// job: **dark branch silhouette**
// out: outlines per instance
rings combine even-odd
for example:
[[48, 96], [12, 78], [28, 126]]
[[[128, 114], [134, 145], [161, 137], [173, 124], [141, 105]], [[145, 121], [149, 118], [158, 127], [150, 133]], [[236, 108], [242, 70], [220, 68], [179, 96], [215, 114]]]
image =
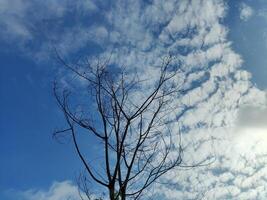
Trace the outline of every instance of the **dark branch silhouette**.
[[[55, 132], [55, 135], [70, 133], [77, 153], [83, 164], [90, 179], [107, 189], [111, 200], [125, 200], [126, 198], [139, 199], [150, 186], [163, 175], [169, 171], [179, 166], [184, 166], [182, 163], [182, 157], [183, 149], [181, 145], [181, 137], [179, 129], [174, 132], [170, 127], [173, 123], [177, 123], [179, 119], [172, 119], [172, 115], [178, 105], [173, 106], [173, 102], [180, 93], [180, 85], [175, 84], [180, 71], [180, 67], [174, 65], [172, 56], [168, 56], [163, 59], [162, 64], [158, 71], [158, 78], [151, 83], [151, 79], [142, 80], [138, 77], [137, 73], [132, 76], [124, 68], [112, 69], [109, 65], [109, 59], [101, 64], [100, 60], [95, 66], [88, 62], [81, 64], [69, 64], [56, 52], [57, 58], [83, 85], [77, 90], [73, 94], [71, 89], [61, 88], [57, 81], [54, 82], [54, 95], [64, 115], [67, 125], [64, 129]], [[97, 164], [93, 162], [88, 163], [88, 157], [82, 151], [78, 139], [81, 129], [83, 129], [96, 139], [95, 141], [100, 143], [103, 153]], [[78, 110], [75, 104], [83, 98], [76, 95], [85, 93], [89, 96], [88, 107]], [[89, 196], [85, 178], [82, 183], [83, 192]], [[149, 84], [150, 88], [147, 92], [143, 90], [145, 84]], [[99, 167], [95, 171], [94, 166], [104, 166], [103, 170]], [[175, 140], [172, 138], [175, 134]]]

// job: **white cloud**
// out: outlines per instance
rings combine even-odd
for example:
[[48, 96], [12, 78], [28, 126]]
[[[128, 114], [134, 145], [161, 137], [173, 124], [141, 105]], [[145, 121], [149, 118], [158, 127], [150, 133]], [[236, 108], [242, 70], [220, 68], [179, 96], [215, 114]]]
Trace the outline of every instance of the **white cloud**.
[[67, 181], [63, 182], [57, 182], [53, 183], [49, 189], [45, 191], [46, 190], [29, 190], [22, 193], [22, 198], [29, 200], [54, 200], [69, 199], [73, 198], [74, 199], [78, 199], [79, 197], [78, 191], [77, 187], [72, 184], [71, 182]]
[[[30, 200], [80, 200], [82, 196], [84, 198], [86, 197], [84, 193], [82, 192], [79, 193], [78, 188], [77, 186], [70, 181], [63, 181], [61, 182], [55, 182], [47, 189], [30, 189], [23, 191], [11, 190], [6, 192], [7, 197], [12, 198], [10, 199]], [[93, 199], [97, 196], [93, 195], [93, 193], [90, 197]]]
[[[17, 43], [14, 47], [22, 51], [24, 55], [28, 55], [36, 60], [47, 60], [51, 54], [51, 47], [56, 46], [61, 49], [62, 54], [67, 55], [75, 52], [86, 45], [94, 35], [87, 33], [90, 31], [82, 23], [74, 20], [72, 25], [68, 26], [66, 24], [70, 23], [66, 19], [69, 15], [76, 16], [77, 19], [82, 16], [87, 17], [96, 12], [99, 9], [93, 0], [80, 0], [76, 1], [66, 0], [49, 0], [45, 1], [33, 0], [29, 1], [17, 0], [0, 0], [0, 40], [1, 40], [9, 44]], [[101, 38], [104, 35], [100, 35]]]
[[[180, 118], [180, 126], [184, 128], [186, 134], [183, 134], [183, 145], [185, 146], [184, 159], [185, 164], [197, 163], [210, 156], [216, 155], [216, 162], [209, 166], [186, 171], [180, 170], [169, 173], [165, 178], [167, 182], [173, 183], [172, 187], [159, 185], [156, 191], [160, 194], [165, 194], [165, 199], [195, 199], [203, 193], [204, 199], [249, 199], [264, 196], [258, 183], [267, 188], [263, 178], [266, 171], [260, 169], [263, 161], [256, 161], [258, 156], [264, 156], [264, 149], [254, 147], [262, 136], [262, 132], [258, 133], [255, 139], [249, 141], [246, 130], [235, 135], [235, 123], [238, 116], [238, 109], [244, 105], [260, 106], [265, 104], [265, 93], [254, 87], [250, 81], [251, 75], [241, 68], [243, 61], [240, 55], [233, 51], [230, 43], [227, 39], [227, 28], [219, 22], [225, 16], [227, 8], [223, 1], [204, 0], [184, 1], [173, 1], [166, 8], [165, 1], [158, 0], [145, 5], [138, 1], [119, 2], [110, 10], [106, 14], [111, 30], [107, 27], [108, 35], [112, 35], [112, 39], [106, 45], [103, 55], [109, 55], [112, 48], [113, 52], [112, 62], [118, 65], [126, 65], [129, 69], [137, 68], [140, 73], [140, 77], [156, 77], [161, 57], [171, 51], [182, 63], [182, 71], [176, 84], [182, 84], [184, 92], [177, 97], [177, 101], [172, 103], [181, 105], [177, 111], [177, 115], [184, 113]], [[178, 126], [172, 127], [173, 132], [177, 132]], [[142, 92], [149, 90], [149, 83]]]
[[[209, 0], [205, 1], [197, 0], [190, 2], [186, 1], [172, 2], [171, 10], [164, 7], [164, 1], [159, 0], [142, 7], [138, 1], [130, 2], [126, 4], [118, 3], [114, 9], [108, 12], [108, 19], [114, 28], [112, 31], [119, 35], [119, 47], [114, 49], [113, 63], [124, 64], [130, 68], [137, 67], [144, 77], [150, 77], [152, 72], [157, 73], [155, 66], [159, 65], [160, 57], [171, 51], [181, 61], [183, 72], [176, 84], [183, 84], [184, 93], [177, 97], [177, 103], [185, 106], [176, 112], [184, 113], [180, 119], [180, 125], [188, 131], [183, 136], [183, 143], [185, 147], [184, 160], [187, 164], [195, 163], [215, 154], [217, 159], [215, 163], [207, 167], [192, 170], [171, 172], [165, 177], [167, 182], [173, 183], [174, 187], [158, 185], [158, 194], [165, 194], [167, 199], [195, 199], [203, 193], [204, 199], [251, 199], [255, 198], [263, 199], [262, 189], [257, 186], [259, 182], [267, 188], [263, 178], [264, 170], [260, 175], [256, 175], [262, 163], [256, 160], [257, 156], [263, 155], [264, 149], [254, 147], [262, 136], [262, 132], [258, 133], [254, 140], [248, 141], [246, 130], [235, 135], [235, 124], [239, 107], [243, 105], [249, 105], [260, 106], [265, 104], [265, 93], [254, 87], [250, 81], [251, 74], [241, 69], [243, 61], [240, 55], [233, 51], [230, 43], [227, 39], [227, 28], [219, 22], [225, 15], [227, 8], [223, 1], [217, 1]], [[173, 132], [177, 132], [178, 127], [173, 127]], [[109, 49], [103, 53], [109, 55]], [[246, 152], [243, 144], [247, 144]], [[128, 8], [128, 4], [134, 5]], [[152, 16], [157, 16], [155, 20]], [[184, 108], [188, 108], [185, 113]], [[252, 165], [251, 160], [255, 160]], [[235, 177], [239, 177], [237, 182]]]
[[251, 7], [244, 3], [241, 3], [240, 6], [240, 19], [244, 21], [247, 21], [254, 13], [254, 11]]
[[263, 107], [264, 108], [253, 106], [245, 106], [247, 107], [242, 107], [239, 111], [238, 120], [237, 122], [240, 127], [264, 128], [267, 127], [267, 109]]

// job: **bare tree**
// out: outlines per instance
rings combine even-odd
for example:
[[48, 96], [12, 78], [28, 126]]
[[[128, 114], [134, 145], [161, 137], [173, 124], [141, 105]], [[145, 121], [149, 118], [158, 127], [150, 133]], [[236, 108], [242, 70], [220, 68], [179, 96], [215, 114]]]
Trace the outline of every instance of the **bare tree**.
[[[182, 152], [180, 132], [178, 128], [174, 129], [170, 127], [179, 120], [172, 117], [176, 107], [172, 106], [175, 99], [180, 92], [180, 86], [175, 84], [180, 71], [179, 64], [172, 63], [174, 57], [168, 56], [162, 59], [162, 64], [158, 69], [157, 77], [151, 85], [151, 80], [148, 76], [147, 79], [139, 78], [138, 73], [131, 73], [121, 67], [114, 69], [109, 63], [109, 59], [99, 62], [94, 65], [89, 61], [75, 64], [68, 64], [57, 52], [57, 58], [80, 82], [76, 82], [78, 86], [71, 89], [67, 87], [62, 87], [56, 80], [54, 84], [54, 95], [63, 113], [68, 127], [54, 132], [54, 136], [58, 137], [67, 134], [71, 136], [75, 149], [85, 168], [88, 177], [99, 185], [108, 190], [110, 200], [140, 199], [146, 190], [158, 179], [169, 171], [177, 167], [182, 165]], [[102, 154], [98, 159], [94, 160], [82, 149], [81, 144], [78, 140], [79, 134], [83, 134], [84, 132], [88, 133], [95, 143], [101, 146]], [[88, 94], [87, 105], [83, 107], [77, 102], [84, 101], [86, 97], [82, 94]], [[85, 192], [87, 187], [85, 178], [82, 185]], [[146, 84], [150, 85], [149, 89], [143, 90]], [[173, 135], [175, 135], [175, 141], [173, 141]]]

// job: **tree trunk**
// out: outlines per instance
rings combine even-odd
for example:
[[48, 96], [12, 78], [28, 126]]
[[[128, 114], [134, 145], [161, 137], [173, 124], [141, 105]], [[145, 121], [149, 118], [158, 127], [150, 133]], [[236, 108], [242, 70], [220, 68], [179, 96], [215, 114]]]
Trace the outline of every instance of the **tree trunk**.
[[113, 188], [109, 188], [109, 194], [110, 200], [115, 200], [115, 194], [116, 196], [114, 188], [112, 187]]
[[121, 190], [121, 194], [120, 195], [121, 199], [119, 200], [126, 200], [126, 188], [123, 187]]

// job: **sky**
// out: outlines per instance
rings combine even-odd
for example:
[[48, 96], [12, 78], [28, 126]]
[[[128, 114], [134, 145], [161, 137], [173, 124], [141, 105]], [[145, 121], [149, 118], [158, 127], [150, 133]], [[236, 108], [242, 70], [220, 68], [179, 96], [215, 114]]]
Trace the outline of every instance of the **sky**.
[[182, 168], [168, 173], [163, 179], [170, 185], [157, 184], [153, 191], [155, 195], [164, 199], [241, 199], [267, 199], [267, 109], [266, 105], [267, 71], [267, 2], [263, 0], [168, 0], [121, 0], [117, 1], [69, 0], [26, 1], [20, 0], [0, 0], [0, 159], [0, 199], [7, 200], [61, 200], [69, 197], [78, 198], [75, 180], [82, 168], [71, 143], [60, 144], [52, 138], [52, 132], [56, 129], [64, 126], [64, 119], [52, 94], [52, 81], [63, 73], [60, 64], [56, 61], [53, 49], [57, 48], [61, 55], [71, 62], [80, 56], [106, 56], [112, 54], [111, 63], [119, 66], [123, 64], [129, 69], [135, 68], [145, 77], [153, 74], [153, 66], [157, 66], [161, 57], [171, 52], [181, 61], [184, 72], [181, 76], [183, 81], [183, 93], [174, 104], [181, 104], [187, 111], [179, 110], [176, 115], [183, 113], [179, 121], [182, 127], [183, 144], [186, 148], [185, 162], [192, 164], [208, 157], [216, 158], [212, 165], [188, 170]]

